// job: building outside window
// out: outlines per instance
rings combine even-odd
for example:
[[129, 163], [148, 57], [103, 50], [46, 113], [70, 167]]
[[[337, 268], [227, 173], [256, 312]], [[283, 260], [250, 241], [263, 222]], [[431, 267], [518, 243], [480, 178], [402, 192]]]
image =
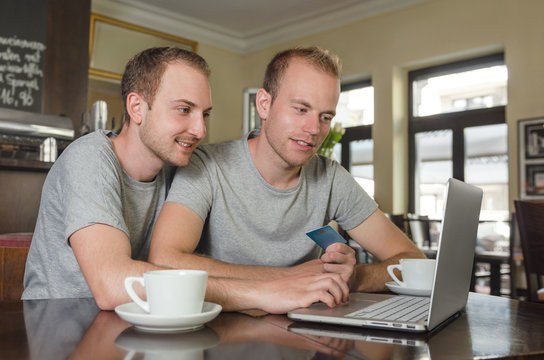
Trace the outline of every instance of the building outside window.
[[507, 84], [508, 74], [502, 53], [475, 59], [409, 72], [410, 112], [409, 130], [410, 154], [410, 211], [434, 219], [442, 219], [444, 183], [451, 176], [482, 188], [484, 193], [480, 218], [481, 222], [478, 236], [479, 244], [484, 250], [508, 250], [509, 238], [507, 127], [505, 120], [505, 106], [507, 102]]
[[374, 197], [373, 152], [372, 125], [374, 122], [374, 90], [369, 80], [355, 83], [343, 85], [336, 111], [336, 114], [333, 123], [340, 122], [346, 131], [341, 140], [335, 147], [333, 157], [340, 162], [353, 175], [355, 179], [365, 190], [370, 196]]

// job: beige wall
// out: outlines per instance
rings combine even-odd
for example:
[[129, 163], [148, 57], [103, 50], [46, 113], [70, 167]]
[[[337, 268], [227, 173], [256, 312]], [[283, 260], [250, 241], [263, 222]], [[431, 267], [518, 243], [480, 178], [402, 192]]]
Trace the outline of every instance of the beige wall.
[[[242, 80], [237, 80], [224, 91], [219, 92], [217, 87], [213, 88], [215, 102], [221, 105], [235, 103], [227, 113], [227, 107], [218, 107], [211, 122], [209, 140], [215, 142], [239, 137], [241, 125], [241, 93], [243, 88], [260, 84], [266, 63], [276, 51], [290, 46], [316, 44], [327, 48], [339, 54], [344, 61], [344, 79], [371, 77], [375, 88], [375, 124], [374, 129], [375, 149], [374, 153], [376, 190], [375, 197], [384, 211], [403, 212], [407, 209], [408, 192], [407, 141], [407, 72], [413, 69], [504, 51], [505, 59], [509, 72], [507, 118], [509, 129], [509, 153], [510, 201], [518, 196], [517, 120], [544, 115], [544, 23], [541, 19], [544, 12], [544, 0], [430, 0], [387, 14], [355, 22], [339, 28], [285, 43], [238, 57], [239, 61], [229, 59], [238, 70]], [[233, 68], [213, 70], [219, 82], [230, 75], [221, 73], [224, 69], [232, 76]]]
[[399, 213], [407, 210], [408, 193], [407, 140], [407, 71], [414, 69], [504, 51], [509, 72], [507, 118], [509, 130], [510, 186], [510, 200], [518, 197], [518, 177], [517, 120], [544, 115], [544, 23], [541, 18], [544, 13], [544, 0], [428, 0], [397, 11], [351, 23], [345, 26], [243, 55], [199, 43], [199, 53], [207, 59], [212, 68], [211, 82], [214, 111], [208, 126], [208, 142], [216, 142], [240, 138], [242, 125], [242, 92], [245, 87], [255, 87], [261, 84], [265, 65], [276, 51], [295, 45], [319, 45], [338, 53], [343, 59], [345, 80], [371, 78], [375, 89], [374, 161], [375, 165], [375, 197], [384, 211]]

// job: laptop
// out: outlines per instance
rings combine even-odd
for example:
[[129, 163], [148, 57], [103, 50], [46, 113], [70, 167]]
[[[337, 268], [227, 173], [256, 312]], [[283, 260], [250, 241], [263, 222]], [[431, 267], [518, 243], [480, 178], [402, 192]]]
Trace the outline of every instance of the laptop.
[[[421, 358], [433, 359], [438, 358], [444, 358], [444, 354], [453, 359], [466, 358], [468, 354], [472, 354], [472, 342], [470, 332], [465, 330], [469, 328], [467, 315], [462, 315], [443, 332], [442, 325], [429, 332], [401, 332], [349, 326], [342, 326], [296, 321], [288, 326], [288, 331], [309, 337], [313, 340], [325, 345], [337, 346], [337, 350], [347, 350], [348, 358], [359, 358], [361, 354], [364, 359], [377, 358], [378, 354], [385, 355], [381, 358], [396, 359], [402, 359], [417, 356]], [[341, 341], [332, 341], [332, 339], [341, 339]], [[444, 326], [449, 323], [445, 322]]]
[[[467, 301], [472, 272], [478, 225], [483, 191], [479, 188], [455, 179], [449, 179], [446, 185], [444, 196], [444, 212], [436, 258], [436, 264], [431, 295], [427, 297], [373, 293], [351, 293], [348, 304], [330, 308], [325, 303], [316, 303], [307, 308], [296, 309], [288, 313], [288, 317], [295, 320], [364, 327], [389, 329], [412, 332], [426, 332], [432, 330], [441, 324], [456, 317], [465, 306]], [[395, 307], [400, 308], [397, 313]]]

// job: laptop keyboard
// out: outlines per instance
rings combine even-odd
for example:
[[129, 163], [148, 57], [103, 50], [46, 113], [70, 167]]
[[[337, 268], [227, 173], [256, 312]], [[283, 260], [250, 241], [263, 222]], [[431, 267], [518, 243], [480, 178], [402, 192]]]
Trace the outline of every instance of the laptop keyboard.
[[364, 318], [392, 321], [415, 322], [426, 318], [428, 314], [430, 298], [425, 297], [397, 296], [377, 303], [365, 308], [346, 315], [347, 317]]

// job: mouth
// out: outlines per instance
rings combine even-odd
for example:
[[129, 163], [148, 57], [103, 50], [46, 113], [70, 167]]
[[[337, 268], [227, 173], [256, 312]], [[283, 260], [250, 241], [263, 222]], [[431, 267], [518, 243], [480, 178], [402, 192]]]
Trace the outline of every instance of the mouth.
[[315, 145], [314, 143], [302, 140], [298, 140], [294, 139], [292, 140], [301, 148], [305, 150], [308, 150], [314, 147]]
[[176, 144], [177, 144], [184, 150], [188, 151], [192, 150], [194, 146], [196, 146], [194, 142], [193, 141], [181, 140], [175, 140]]

